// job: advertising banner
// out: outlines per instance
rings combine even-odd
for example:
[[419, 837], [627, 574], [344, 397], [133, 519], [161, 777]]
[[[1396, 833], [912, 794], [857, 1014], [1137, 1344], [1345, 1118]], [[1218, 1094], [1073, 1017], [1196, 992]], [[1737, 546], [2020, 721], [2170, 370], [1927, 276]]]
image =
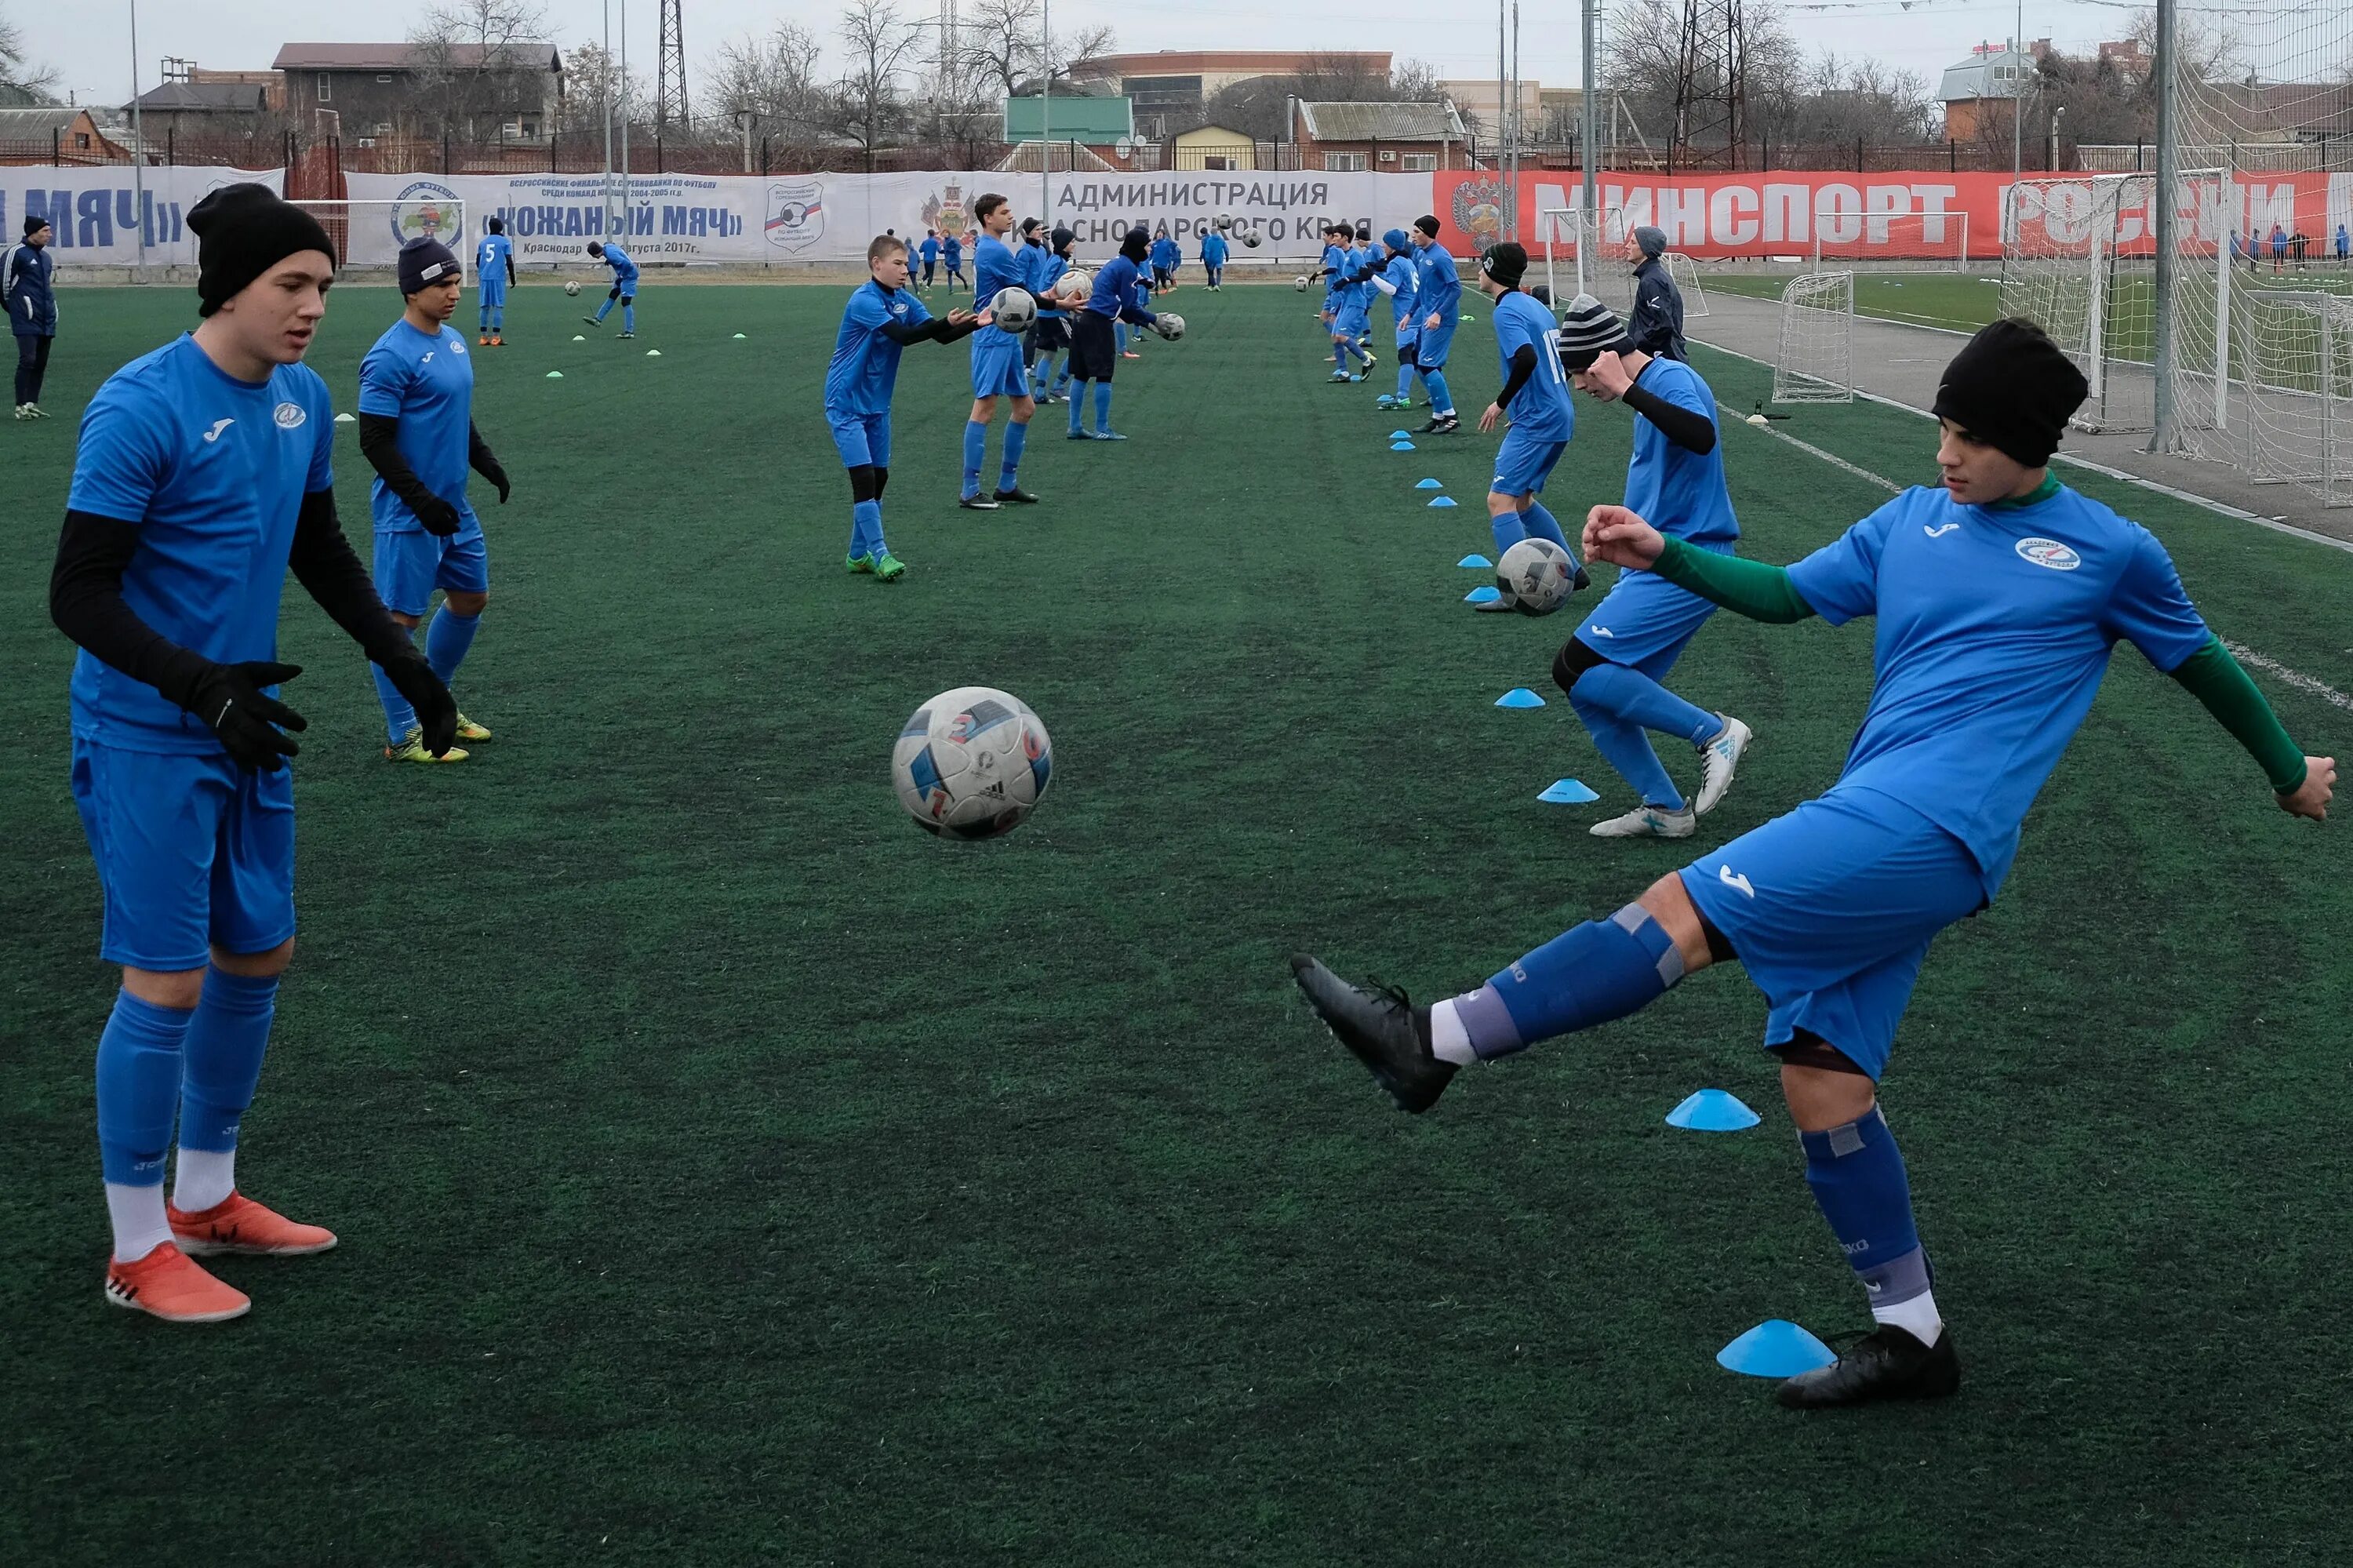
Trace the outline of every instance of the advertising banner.
[[25, 216], [47, 217], [55, 231], [53, 257], [60, 267], [195, 264], [195, 236], [185, 228], [185, 213], [212, 190], [233, 183], [258, 182], [282, 190], [282, 170], [248, 171], [216, 167], [148, 168], [137, 174], [128, 165], [80, 166], [0, 165], [0, 244], [12, 243], [22, 235]]

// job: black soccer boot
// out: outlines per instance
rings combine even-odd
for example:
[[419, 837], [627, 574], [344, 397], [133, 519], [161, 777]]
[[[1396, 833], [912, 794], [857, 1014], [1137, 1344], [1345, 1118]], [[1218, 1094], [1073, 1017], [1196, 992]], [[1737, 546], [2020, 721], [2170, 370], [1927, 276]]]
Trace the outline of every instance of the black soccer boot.
[[1023, 504], [1038, 504], [1040, 498], [1037, 495], [1017, 487], [998, 488], [993, 492], [993, 499], [1000, 505]]
[[1780, 1384], [1777, 1395], [1779, 1404], [1791, 1409], [1835, 1408], [1888, 1400], [1934, 1399], [1950, 1396], [1959, 1389], [1960, 1369], [1950, 1327], [1945, 1328], [1933, 1346], [1926, 1345], [1905, 1329], [1883, 1323], [1849, 1347], [1835, 1363], [1789, 1378]]
[[1291, 960], [1295, 980], [1334, 1035], [1357, 1057], [1402, 1110], [1418, 1115], [1433, 1106], [1456, 1071], [1456, 1065], [1435, 1058], [1429, 1044], [1429, 1009], [1414, 1007], [1402, 989], [1388, 986], [1371, 991], [1347, 983], [1309, 954], [1293, 954]]
[[999, 503], [976, 492], [970, 494], [960, 495], [957, 504], [962, 508], [975, 510], [997, 510]]
[[1460, 427], [1459, 414], [1447, 414], [1433, 417], [1420, 430], [1421, 434], [1448, 434], [1458, 433]]

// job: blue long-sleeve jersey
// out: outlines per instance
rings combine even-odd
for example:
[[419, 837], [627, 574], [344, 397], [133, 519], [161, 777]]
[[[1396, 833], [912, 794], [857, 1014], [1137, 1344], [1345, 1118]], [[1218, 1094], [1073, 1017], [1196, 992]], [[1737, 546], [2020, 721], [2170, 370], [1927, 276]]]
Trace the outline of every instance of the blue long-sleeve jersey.
[[1095, 274], [1094, 285], [1086, 307], [1089, 312], [1111, 319], [1124, 320], [1137, 325], [1149, 326], [1156, 323], [1157, 315], [1136, 302], [1141, 276], [1138, 265], [1123, 254], [1115, 256]]

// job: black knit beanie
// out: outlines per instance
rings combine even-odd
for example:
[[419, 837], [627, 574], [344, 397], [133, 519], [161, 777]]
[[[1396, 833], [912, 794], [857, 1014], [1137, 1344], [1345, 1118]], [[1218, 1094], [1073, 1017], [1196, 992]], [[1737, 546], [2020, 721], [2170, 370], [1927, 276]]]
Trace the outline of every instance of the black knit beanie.
[[1150, 236], [1145, 228], [1138, 227], [1130, 229], [1123, 238], [1119, 252], [1132, 261], [1142, 262], [1149, 252]]
[[1515, 242], [1504, 241], [1494, 245], [1481, 258], [1480, 266], [1483, 272], [1505, 288], [1517, 288], [1529, 264], [1525, 249]]
[[38, 215], [27, 214], [24, 219], [23, 228], [23, 238], [29, 240], [32, 236], [44, 228], [51, 227], [51, 222], [47, 217]]
[[259, 183], [243, 183], [224, 186], [207, 195], [186, 215], [187, 227], [198, 236], [200, 314], [208, 318], [225, 302], [290, 256], [307, 251], [323, 252], [335, 264], [339, 259], [332, 238], [311, 213], [286, 202]]
[[1413, 227], [1428, 238], [1434, 239], [1439, 236], [1440, 226], [1440, 221], [1434, 215], [1424, 215], [1415, 220]]
[[421, 238], [404, 245], [396, 259], [399, 291], [405, 298], [415, 295], [460, 271], [457, 257], [447, 246], [431, 238]]
[[2089, 394], [2085, 377], [2038, 325], [2021, 317], [1996, 321], [1979, 331], [1945, 369], [1932, 411], [2030, 468], [2045, 466], [2056, 450], [2069, 419]]

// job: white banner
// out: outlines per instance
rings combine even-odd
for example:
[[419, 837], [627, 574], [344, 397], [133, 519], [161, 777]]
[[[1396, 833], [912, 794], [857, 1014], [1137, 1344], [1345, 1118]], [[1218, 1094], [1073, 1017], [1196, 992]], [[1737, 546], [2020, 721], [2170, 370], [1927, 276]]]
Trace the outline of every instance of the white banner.
[[185, 213], [212, 190], [235, 183], [256, 182], [282, 190], [282, 170], [248, 171], [216, 167], [148, 168], [138, 172], [128, 166], [84, 166], [0, 165], [0, 245], [21, 238], [25, 216], [45, 217], [56, 231], [51, 254], [59, 266], [130, 265], [142, 261], [142, 227], [145, 228], [143, 260], [152, 265], [195, 265], [195, 237], [185, 226]]
[[[1187, 245], [1222, 212], [1266, 240], [1261, 257], [1319, 255], [1318, 225], [1334, 218], [1369, 222], [1377, 234], [1431, 211], [1432, 180], [1427, 174], [1211, 172], [1142, 175], [932, 172], [870, 175], [819, 174], [764, 176], [635, 175], [628, 181], [627, 216], [617, 238], [638, 262], [860, 263], [871, 238], [887, 230], [918, 240], [926, 228], [960, 231], [971, 225], [970, 204], [986, 191], [1005, 193], [1019, 216], [1041, 215], [1075, 229], [1083, 256], [1108, 255], [1125, 228], [1139, 224]], [[468, 260], [488, 216], [503, 217], [519, 265], [586, 262], [586, 243], [607, 236], [607, 185], [603, 174], [437, 176], [348, 175], [350, 199], [387, 203], [380, 221], [353, 225], [348, 260], [363, 265], [388, 265], [404, 239], [431, 230]], [[450, 203], [463, 203], [465, 233], [448, 234], [441, 214]], [[614, 208], [621, 207], [617, 180], [610, 189]]]

